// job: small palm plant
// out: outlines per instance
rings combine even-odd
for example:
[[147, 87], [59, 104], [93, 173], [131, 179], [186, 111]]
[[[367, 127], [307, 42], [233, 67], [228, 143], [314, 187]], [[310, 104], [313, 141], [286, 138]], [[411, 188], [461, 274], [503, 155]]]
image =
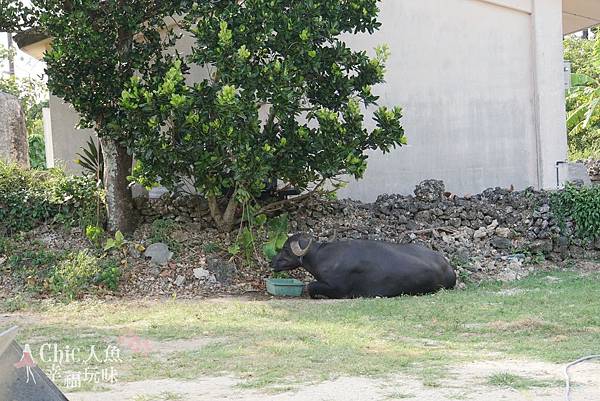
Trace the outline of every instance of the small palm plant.
[[99, 182], [103, 182], [104, 170], [104, 163], [100, 145], [95, 142], [93, 138], [90, 137], [87, 142], [86, 147], [81, 147], [81, 153], [77, 153], [78, 158], [76, 161], [84, 170], [92, 174]]

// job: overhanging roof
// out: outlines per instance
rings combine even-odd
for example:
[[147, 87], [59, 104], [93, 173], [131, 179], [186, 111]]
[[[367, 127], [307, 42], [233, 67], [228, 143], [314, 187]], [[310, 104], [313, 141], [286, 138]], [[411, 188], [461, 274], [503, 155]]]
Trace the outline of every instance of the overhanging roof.
[[563, 0], [563, 28], [564, 34], [570, 34], [584, 29], [593, 27], [600, 24], [600, 0]]
[[18, 46], [22, 51], [39, 60], [43, 58], [45, 51], [49, 48], [51, 40], [48, 36], [32, 28], [14, 35], [14, 39]]

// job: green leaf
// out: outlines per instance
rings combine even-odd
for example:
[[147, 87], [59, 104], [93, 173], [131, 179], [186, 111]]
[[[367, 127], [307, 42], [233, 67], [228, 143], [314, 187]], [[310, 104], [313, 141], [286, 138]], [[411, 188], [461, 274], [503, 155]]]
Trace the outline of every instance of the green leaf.
[[257, 216], [256, 216], [255, 220], [255, 224], [259, 226], [263, 226], [267, 221], [267, 217], [265, 214], [261, 214]]
[[277, 254], [277, 251], [273, 242], [268, 242], [263, 245], [263, 252], [265, 256], [268, 260], [272, 260]]
[[107, 240], [104, 247], [104, 251], [108, 251], [113, 249], [116, 248], [116, 243], [114, 239], [107, 239]]
[[284, 246], [288, 239], [288, 237], [286, 233], [281, 233], [277, 236], [275, 244], [276, 250], [281, 250]]
[[583, 74], [578, 74], [574, 73], [572, 74], [571, 75], [571, 82], [572, 86], [576, 87], [579, 86], [588, 86], [596, 83], [596, 81], [591, 77], [587, 75]]
[[241, 249], [239, 245], [237, 244], [233, 244], [227, 248], [228, 253], [233, 256], [234, 256], [238, 255], [241, 251]]

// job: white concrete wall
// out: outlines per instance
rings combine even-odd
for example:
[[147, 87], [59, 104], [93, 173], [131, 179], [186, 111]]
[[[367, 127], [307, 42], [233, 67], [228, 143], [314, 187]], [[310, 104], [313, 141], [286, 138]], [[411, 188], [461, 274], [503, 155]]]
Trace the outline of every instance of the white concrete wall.
[[[562, 79], [556, 75], [557, 68], [562, 70], [562, 38], [554, 34], [561, 29], [560, 0], [541, 0], [536, 6], [541, 18], [534, 17], [534, 4], [529, 0], [495, 1], [467, 0], [384, 0], [381, 9], [382, 29], [372, 37], [353, 38], [350, 42], [354, 48], [369, 49], [380, 42], [391, 45], [392, 55], [388, 65], [387, 84], [379, 88], [382, 104], [404, 106], [403, 122], [410, 145], [385, 156], [372, 152], [365, 180], [351, 183], [340, 195], [365, 200], [373, 200], [381, 193], [410, 193], [418, 182], [429, 177], [446, 181], [448, 190], [458, 193], [474, 193], [493, 186], [521, 188], [551, 183], [545, 175], [553, 169], [555, 161], [566, 157], [566, 141]], [[544, 157], [538, 163], [538, 148]]]
[[567, 156], [568, 146], [567, 147], [565, 96], [564, 85], [557, 83], [564, 79], [564, 57], [562, 19], [562, 0], [533, 0], [534, 8], [533, 12], [534, 54], [535, 66], [534, 70], [535, 86], [535, 111], [538, 137], [539, 171], [541, 186], [545, 188], [557, 188], [556, 162], [565, 160]]
[[50, 123], [52, 132], [51, 149], [46, 152], [47, 156], [51, 151], [54, 160], [47, 162], [53, 165], [64, 167], [69, 172], [74, 173], [78, 173], [82, 171], [81, 167], [74, 161], [77, 159], [76, 153], [81, 152], [81, 148], [86, 146], [87, 141], [91, 136], [95, 135], [93, 130], [83, 129], [85, 130], [75, 128], [79, 122], [79, 116], [70, 104], [64, 102], [52, 94], [49, 101], [50, 107]]

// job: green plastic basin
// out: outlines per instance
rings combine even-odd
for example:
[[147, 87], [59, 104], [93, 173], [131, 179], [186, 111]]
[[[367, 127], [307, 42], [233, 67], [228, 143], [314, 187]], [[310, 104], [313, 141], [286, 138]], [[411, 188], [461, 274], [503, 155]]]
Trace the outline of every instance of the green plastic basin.
[[301, 297], [304, 285], [301, 281], [294, 279], [266, 279], [266, 285], [268, 293], [275, 296], [290, 297]]

